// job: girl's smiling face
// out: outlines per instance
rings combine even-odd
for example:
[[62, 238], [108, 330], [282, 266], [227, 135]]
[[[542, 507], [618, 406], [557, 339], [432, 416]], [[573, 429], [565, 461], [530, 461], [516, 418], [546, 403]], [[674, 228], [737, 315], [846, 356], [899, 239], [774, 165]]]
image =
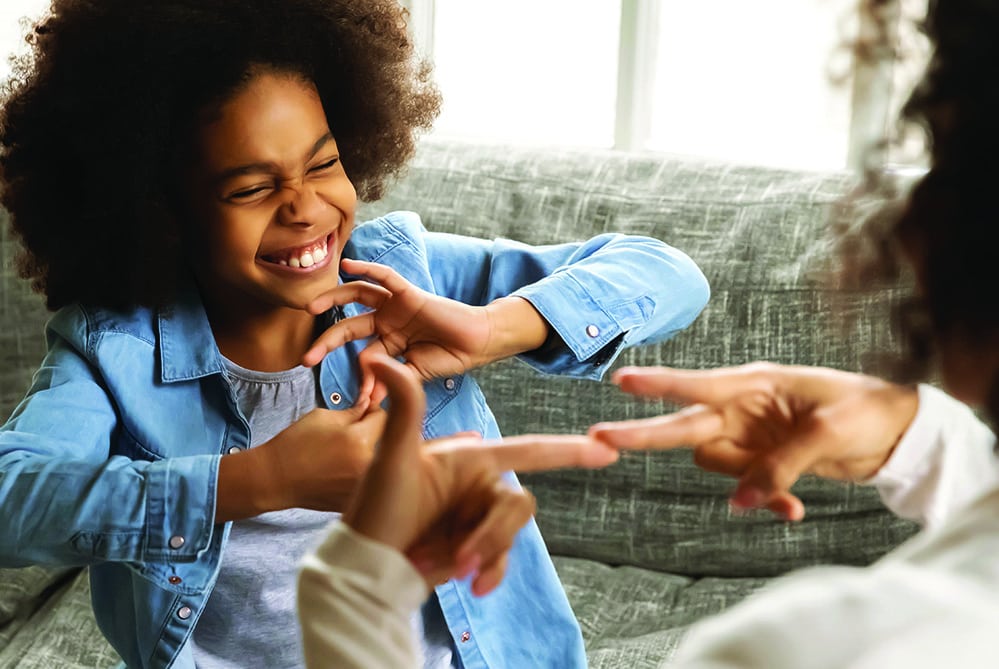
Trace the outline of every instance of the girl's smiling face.
[[356, 193], [343, 168], [318, 92], [312, 83], [295, 74], [261, 71], [218, 109], [216, 114], [199, 128], [195, 141], [197, 159], [189, 181], [193, 219], [187, 238], [189, 254], [207, 306], [231, 313], [265, 313], [281, 307], [300, 309], [337, 283], [339, 259], [354, 224]]

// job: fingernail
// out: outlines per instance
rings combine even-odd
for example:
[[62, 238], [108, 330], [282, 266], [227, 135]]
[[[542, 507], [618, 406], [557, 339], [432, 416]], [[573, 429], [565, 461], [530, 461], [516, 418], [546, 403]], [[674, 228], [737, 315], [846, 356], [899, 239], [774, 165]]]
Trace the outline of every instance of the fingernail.
[[607, 448], [604, 457], [604, 462], [608, 465], [615, 464], [620, 460], [621, 456], [621, 451], [611, 448]]

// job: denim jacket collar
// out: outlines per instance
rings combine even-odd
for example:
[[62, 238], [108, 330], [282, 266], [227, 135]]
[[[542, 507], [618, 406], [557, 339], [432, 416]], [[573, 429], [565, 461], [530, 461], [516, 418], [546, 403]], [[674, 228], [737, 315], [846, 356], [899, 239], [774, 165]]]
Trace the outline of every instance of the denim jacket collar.
[[192, 280], [180, 290], [176, 300], [169, 305], [159, 309], [157, 315], [159, 335], [161, 380], [165, 383], [189, 380], [224, 372], [223, 362], [196, 286]]

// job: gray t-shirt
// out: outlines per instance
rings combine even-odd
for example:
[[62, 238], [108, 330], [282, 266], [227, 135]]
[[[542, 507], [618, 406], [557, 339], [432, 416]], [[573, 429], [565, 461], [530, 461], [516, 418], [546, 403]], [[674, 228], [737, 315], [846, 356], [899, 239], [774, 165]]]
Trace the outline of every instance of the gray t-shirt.
[[[271, 669], [300, 669], [304, 666], [295, 603], [297, 568], [303, 556], [323, 539], [328, 523], [338, 518], [340, 514], [302, 509], [288, 509], [233, 522], [215, 587], [194, 631], [191, 642], [197, 669], [246, 669], [251, 666]], [[266, 373], [246, 369], [226, 360], [226, 371], [241, 411], [249, 424], [252, 448], [266, 442], [310, 411], [323, 405], [317, 391], [315, 370], [301, 366], [284, 372]], [[452, 641], [436, 599], [432, 597], [422, 614], [413, 618], [418, 638], [423, 638], [426, 667], [443, 668], [459, 665]]]

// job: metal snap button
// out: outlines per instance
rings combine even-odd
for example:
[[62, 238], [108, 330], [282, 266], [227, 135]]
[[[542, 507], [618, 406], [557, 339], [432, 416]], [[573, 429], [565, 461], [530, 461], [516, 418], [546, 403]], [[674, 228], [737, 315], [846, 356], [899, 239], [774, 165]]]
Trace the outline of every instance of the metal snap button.
[[170, 548], [174, 549], [178, 549], [184, 546], [186, 542], [185, 537], [177, 535], [170, 538], [169, 543]]
[[330, 396], [330, 400], [332, 404], [337, 405], [341, 403], [343, 398], [341, 394], [337, 392], [333, 392]]

